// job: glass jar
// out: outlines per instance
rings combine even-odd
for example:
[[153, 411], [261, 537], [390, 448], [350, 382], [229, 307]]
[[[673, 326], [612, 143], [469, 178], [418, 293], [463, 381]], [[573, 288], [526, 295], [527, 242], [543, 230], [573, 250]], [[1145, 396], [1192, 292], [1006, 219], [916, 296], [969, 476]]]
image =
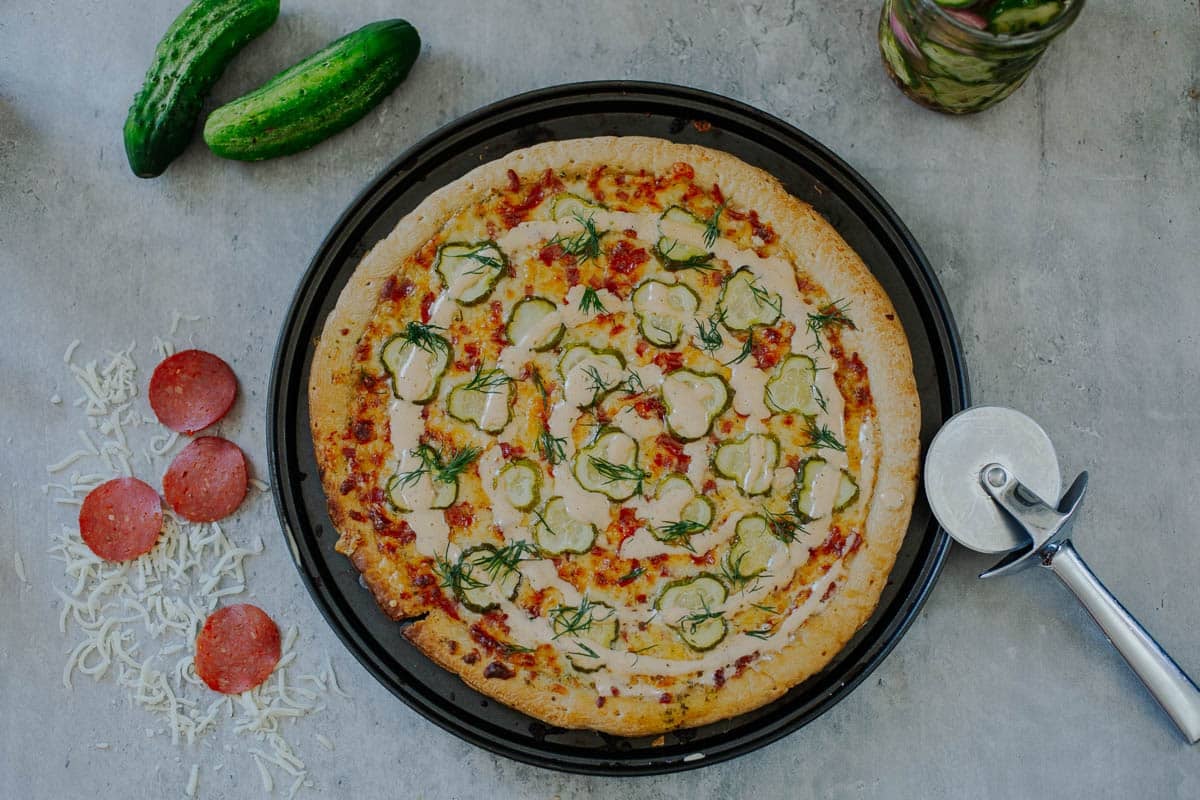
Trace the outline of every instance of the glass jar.
[[1021, 86], [1051, 41], [1074, 23], [1086, 0], [1065, 0], [1062, 10], [1043, 27], [1013, 35], [996, 34], [980, 27], [984, 19], [977, 14], [944, 8], [931, 0], [884, 0], [878, 37], [884, 65], [891, 78], [909, 98], [929, 108], [946, 113], [963, 114], [981, 111], [1001, 101]]

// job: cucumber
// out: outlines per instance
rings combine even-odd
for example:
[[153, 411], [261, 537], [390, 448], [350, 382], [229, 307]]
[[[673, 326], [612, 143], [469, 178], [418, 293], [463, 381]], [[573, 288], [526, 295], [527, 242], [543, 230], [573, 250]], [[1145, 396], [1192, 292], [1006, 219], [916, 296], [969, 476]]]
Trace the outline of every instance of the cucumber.
[[839, 512], [844, 510], [854, 503], [859, 497], [860, 491], [859, 487], [853, 475], [843, 468], [840, 472], [838, 489], [835, 498], [833, 512]]
[[792, 499], [794, 511], [804, 524], [821, 517], [820, 511], [816, 506], [814, 487], [827, 467], [827, 462], [823, 457], [815, 456], [806, 459], [801, 463], [798, 470], [795, 488]]
[[656, 346], [666, 348], [673, 347], [678, 343], [686, 321], [693, 319], [700, 304], [699, 296], [687, 284], [668, 284], [651, 278], [638, 285], [631, 297], [634, 313], [638, 320], [639, 331], [645, 339]]
[[[657, 486], [655, 496], [657, 500], [662, 500], [672, 494], [686, 495], [689, 499], [683, 505], [680, 512], [680, 521], [694, 524], [702, 530], [710, 527], [714, 514], [714, 504], [709, 498], [698, 494], [686, 476], [678, 473], [673, 473], [663, 478]], [[651, 530], [656, 539], [666, 540], [660, 526], [652, 526]]]
[[256, 161], [291, 154], [307, 149], [358, 121], [403, 81], [420, 52], [420, 37], [408, 21], [394, 19], [371, 23], [343, 37], [267, 81], [263, 86], [212, 111], [204, 127], [204, 142], [220, 157], [246, 161]]
[[481, 302], [489, 295], [501, 276], [506, 272], [508, 264], [507, 258], [494, 241], [485, 240], [477, 242], [453, 242], [444, 244], [438, 249], [434, 267], [451, 297], [461, 305], [468, 306]]
[[134, 174], [143, 178], [157, 177], [185, 149], [195, 131], [203, 100], [233, 58], [245, 45], [268, 29], [279, 16], [280, 0], [194, 0], [177, 17], [160, 40], [142, 85], [129, 110], [123, 133], [127, 159]]
[[551, 205], [551, 218], [556, 221], [578, 217], [587, 218], [599, 210], [606, 210], [604, 205], [590, 201], [571, 193], [562, 193], [555, 196]]
[[732, 394], [723, 377], [681, 369], [667, 375], [662, 381], [662, 398], [666, 410], [665, 421], [672, 435], [684, 441], [693, 441], [708, 435], [715, 420], [729, 405]]
[[539, 550], [548, 555], [557, 555], [565, 553], [585, 553], [591, 549], [597, 534], [596, 528], [591, 524], [575, 518], [571, 516], [562, 496], [551, 497], [539, 516], [533, 532], [534, 538]]
[[[693, 242], [704, 242], [707, 229], [706, 223], [681, 206], [671, 206], [661, 215], [658, 223], [659, 235], [655, 250], [667, 269], [672, 271], [691, 268], [711, 268], [711, 262], [714, 257], [706, 248]], [[681, 231], [689, 241], [683, 241], [679, 235]]]
[[655, 602], [655, 609], [676, 613], [685, 612], [673, 625], [683, 641], [695, 650], [702, 651], [711, 649], [727, 635], [728, 627], [721, 612], [714, 610], [723, 604], [727, 597], [727, 591], [723, 583], [712, 575], [703, 574], [693, 578], [672, 582], [664, 589]]
[[750, 496], [765, 494], [770, 490], [779, 458], [779, 442], [774, 436], [759, 434], [749, 434], [739, 440], [719, 445], [713, 459], [713, 466], [718, 474], [735, 482], [743, 493]]
[[770, 526], [765, 517], [756, 514], [746, 516], [739, 520], [735, 529], [735, 536], [726, 557], [726, 568], [729, 574], [740, 579], [752, 578], [763, 574], [775, 558], [784, 552], [784, 545], [771, 531]]
[[516, 569], [503, 567], [496, 569], [491, 568], [496, 559], [498, 550], [492, 545], [484, 544], [469, 548], [463, 552], [450, 579], [451, 589], [462, 604], [471, 610], [482, 614], [499, 607], [498, 597], [511, 600], [516, 597], [523, 575]]
[[720, 317], [727, 328], [736, 331], [746, 331], [757, 325], [773, 325], [781, 315], [782, 302], [780, 295], [761, 287], [758, 283], [756, 277], [749, 267], [743, 266], [726, 280], [719, 297], [717, 306]]
[[395, 334], [386, 341], [380, 353], [380, 360], [391, 381], [393, 394], [396, 398], [420, 404], [428, 402], [436, 396], [440, 381], [449, 364], [451, 353], [450, 343], [443, 337], [431, 331], [429, 326], [410, 323], [405, 331]]
[[557, 345], [565, 332], [565, 326], [558, 320], [557, 307], [552, 301], [542, 297], [534, 296], [521, 299], [512, 307], [506, 327], [506, 336], [511, 344], [538, 352], [550, 349]]
[[601, 431], [592, 444], [579, 450], [575, 458], [573, 471], [577, 481], [584, 490], [603, 494], [612, 500], [621, 501], [641, 492], [642, 482], [647, 475], [637, 466], [638, 444], [631, 436], [617, 428], [608, 428]]
[[510, 504], [518, 510], [528, 510], [536, 505], [540, 500], [541, 472], [535, 463], [528, 459], [519, 459], [503, 467], [495, 479], [495, 486], [502, 491]]
[[994, 79], [994, 71], [992, 61], [977, 56], [960, 53], [931, 41], [921, 42], [920, 48], [927, 58], [931, 69], [934, 73], [948, 77], [964, 83], [985, 83]]
[[1000, 0], [992, 8], [988, 16], [988, 27], [991, 32], [999, 34], [1016, 35], [1044, 27], [1062, 12], [1064, 5], [1060, 2], [1045, 2], [1041, 0]]
[[821, 410], [815, 389], [816, 375], [816, 365], [812, 359], [803, 355], [790, 355], [780, 365], [765, 385], [764, 396], [766, 405], [772, 410], [785, 413], [796, 413], [810, 416], [818, 414]]
[[933, 0], [936, 4], [943, 7], [956, 8], [964, 8], [978, 2], [978, 0]]

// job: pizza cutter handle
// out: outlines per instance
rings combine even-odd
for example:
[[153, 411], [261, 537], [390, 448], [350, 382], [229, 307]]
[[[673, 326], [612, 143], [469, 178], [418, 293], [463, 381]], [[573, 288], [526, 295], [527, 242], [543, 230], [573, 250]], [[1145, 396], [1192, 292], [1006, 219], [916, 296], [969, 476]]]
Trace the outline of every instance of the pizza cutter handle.
[[1196, 685], [1108, 590], [1087, 565], [1068, 539], [1056, 544], [1044, 562], [1076, 596], [1186, 738], [1190, 745], [1200, 740], [1200, 690]]

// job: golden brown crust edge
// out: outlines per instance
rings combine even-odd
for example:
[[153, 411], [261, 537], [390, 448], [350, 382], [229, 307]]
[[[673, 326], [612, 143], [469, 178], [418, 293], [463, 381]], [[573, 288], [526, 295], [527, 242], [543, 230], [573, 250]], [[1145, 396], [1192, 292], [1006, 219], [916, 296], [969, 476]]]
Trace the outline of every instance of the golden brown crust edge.
[[788, 249], [831, 297], [850, 299], [859, 330], [842, 332], [847, 350], [857, 350], [868, 369], [878, 428], [879, 464], [862, 548], [850, 561], [848, 574], [824, 610], [809, 620], [794, 640], [768, 660], [759, 660], [717, 692], [705, 692], [701, 704], [669, 710], [648, 699], [611, 698], [598, 708], [593, 690], [575, 689], [548, 702], [545, 687], [483, 677], [486, 659], [472, 666], [446, 652], [450, 639], [469, 646], [465, 627], [438, 613], [408, 629], [409, 638], [437, 663], [461, 676], [468, 684], [524, 712], [564, 727], [591, 728], [621, 735], [638, 735], [700, 725], [743, 713], [771, 701], [822, 668], [871, 616], [905, 534], [917, 483], [920, 411], [907, 341], [892, 304], [860, 258], [813, 208], [788, 194], [774, 177], [721, 151], [641, 137], [600, 137], [540, 144], [483, 165], [431, 195], [366, 256], [343, 291], [316, 345], [309, 388], [311, 426], [332, 517], [341, 534], [337, 548], [351, 557], [383, 608], [394, 617], [404, 617], [403, 605], [394, 597], [394, 578], [373, 546], [369, 525], [348, 519], [334, 498], [347, 469], [330, 444], [344, 430], [354, 391], [353, 368], [355, 345], [375, 309], [380, 286], [404, 258], [437, 233], [447, 216], [504, 183], [509, 168], [524, 178], [551, 169], [589, 170], [597, 166], [664, 171], [680, 160], [693, 166], [698, 185], [720, 184], [724, 194], [771, 223]]

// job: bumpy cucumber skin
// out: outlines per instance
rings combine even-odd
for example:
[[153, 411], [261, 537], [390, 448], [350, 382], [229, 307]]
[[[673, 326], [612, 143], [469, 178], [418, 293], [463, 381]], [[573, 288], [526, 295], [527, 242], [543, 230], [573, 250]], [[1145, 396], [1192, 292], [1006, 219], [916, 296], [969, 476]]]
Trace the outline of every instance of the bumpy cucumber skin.
[[214, 110], [205, 122], [204, 141], [217, 156], [244, 161], [256, 161], [292, 154], [313, 146], [358, 121], [402, 82], [420, 52], [420, 38], [415, 28], [406, 21], [397, 19], [372, 23], [337, 40], [329, 46], [280, 73], [258, 89]]
[[124, 144], [131, 169], [137, 177], [150, 178], [160, 175], [186, 147], [194, 132], [204, 98], [232, 59], [247, 43], [267, 30], [278, 19], [280, 0], [194, 0], [174, 21], [158, 44], [143, 83], [130, 108], [124, 127]]

